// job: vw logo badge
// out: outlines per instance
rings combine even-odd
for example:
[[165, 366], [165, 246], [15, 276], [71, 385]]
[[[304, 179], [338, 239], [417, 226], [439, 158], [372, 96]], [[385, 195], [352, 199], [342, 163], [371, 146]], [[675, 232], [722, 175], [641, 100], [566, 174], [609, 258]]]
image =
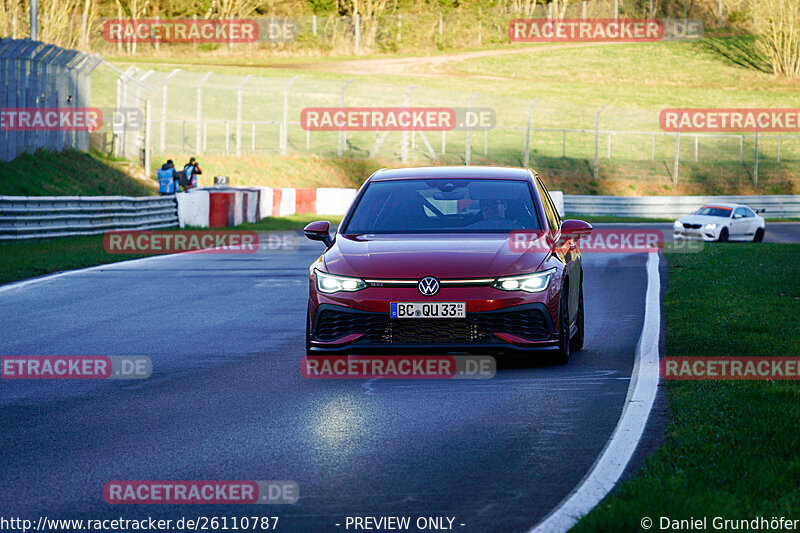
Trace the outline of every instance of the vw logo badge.
[[418, 285], [418, 289], [421, 294], [425, 296], [432, 296], [436, 294], [439, 290], [440, 286], [439, 282], [436, 278], [428, 276], [419, 281]]

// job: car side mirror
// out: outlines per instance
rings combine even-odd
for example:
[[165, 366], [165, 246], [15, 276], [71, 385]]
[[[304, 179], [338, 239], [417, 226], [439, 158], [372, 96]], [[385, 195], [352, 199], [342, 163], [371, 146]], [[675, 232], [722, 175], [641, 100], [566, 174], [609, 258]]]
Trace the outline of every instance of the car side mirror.
[[579, 220], [563, 220], [561, 227], [561, 235], [567, 237], [574, 239], [578, 239], [590, 235], [593, 229], [593, 227], [587, 222]]
[[330, 222], [326, 221], [316, 221], [307, 225], [304, 229], [304, 233], [307, 238], [311, 240], [322, 241], [328, 248], [333, 243], [332, 239], [330, 236]]

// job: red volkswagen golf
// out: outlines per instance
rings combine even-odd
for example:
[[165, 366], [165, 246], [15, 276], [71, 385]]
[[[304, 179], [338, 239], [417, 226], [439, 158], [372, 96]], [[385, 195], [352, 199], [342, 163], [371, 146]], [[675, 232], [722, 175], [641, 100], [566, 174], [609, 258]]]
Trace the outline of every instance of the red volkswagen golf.
[[323, 241], [328, 249], [310, 267], [307, 342], [307, 355], [376, 353], [490, 353], [546, 351], [565, 363], [571, 352], [583, 346], [584, 322], [581, 257], [576, 240], [592, 231], [588, 223], [572, 220], [562, 221], [539, 175], [527, 169], [466, 166], [379, 170], [364, 183], [334, 236], [327, 221], [312, 222], [304, 229], [308, 239]]

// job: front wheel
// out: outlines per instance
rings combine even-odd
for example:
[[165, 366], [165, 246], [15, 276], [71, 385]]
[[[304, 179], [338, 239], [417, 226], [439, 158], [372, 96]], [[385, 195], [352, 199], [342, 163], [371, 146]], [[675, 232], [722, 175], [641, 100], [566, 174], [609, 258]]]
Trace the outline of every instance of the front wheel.
[[722, 229], [719, 236], [717, 240], [717, 242], [728, 242], [729, 232], [727, 228], [722, 228]]
[[762, 242], [764, 237], [764, 228], [758, 228], [755, 233], [754, 237], [753, 242]]
[[558, 349], [554, 358], [557, 364], [567, 364], [569, 360], [571, 351], [569, 318], [568, 299], [568, 287], [564, 286], [561, 292], [559, 328], [558, 343]]

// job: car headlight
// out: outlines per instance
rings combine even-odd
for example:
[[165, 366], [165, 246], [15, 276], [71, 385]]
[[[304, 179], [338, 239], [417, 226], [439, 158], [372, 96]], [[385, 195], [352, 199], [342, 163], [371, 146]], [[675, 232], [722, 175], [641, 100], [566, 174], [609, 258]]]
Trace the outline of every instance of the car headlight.
[[343, 291], [346, 292], [354, 292], [366, 288], [367, 284], [362, 280], [358, 278], [330, 275], [315, 269], [317, 289], [323, 293], [330, 294]]
[[676, 220], [674, 223], [674, 229], [678, 229], [682, 228], [682, 224], [680, 220]]
[[518, 276], [498, 278], [493, 282], [492, 286], [498, 289], [508, 291], [522, 291], [534, 293], [544, 291], [548, 286], [551, 278], [555, 271], [555, 268], [552, 268], [547, 271]]
[[708, 230], [715, 230], [718, 226], [718, 224], [714, 223], [708, 223], [710, 224], [705, 224], [703, 227], [703, 229]]

